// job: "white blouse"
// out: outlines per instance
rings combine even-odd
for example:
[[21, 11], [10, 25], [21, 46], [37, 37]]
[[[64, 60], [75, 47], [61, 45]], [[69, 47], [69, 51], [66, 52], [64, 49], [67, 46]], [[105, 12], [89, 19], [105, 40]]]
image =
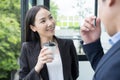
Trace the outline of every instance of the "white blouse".
[[64, 80], [63, 77], [63, 70], [62, 63], [59, 50], [58, 47], [57, 47], [55, 52], [53, 56], [54, 58], [52, 62], [46, 64], [48, 69], [49, 80]]

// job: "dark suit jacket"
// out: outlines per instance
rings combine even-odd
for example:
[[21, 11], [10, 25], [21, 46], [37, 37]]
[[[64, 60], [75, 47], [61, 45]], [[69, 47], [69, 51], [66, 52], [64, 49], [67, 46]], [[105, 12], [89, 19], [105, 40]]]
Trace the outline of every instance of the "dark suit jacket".
[[[19, 76], [20, 78], [18, 79], [23, 80], [40, 80], [40, 76], [41, 78], [42, 76], [43, 80], [49, 80], [48, 72], [46, 64], [45, 64], [43, 68], [38, 75], [34, 69], [35, 66], [37, 62], [37, 59], [41, 49], [40, 44], [39, 42], [24, 42], [22, 46], [20, 60], [20, 69]], [[59, 48], [62, 61], [63, 67], [63, 72], [64, 80], [76, 80], [76, 79], [78, 76], [79, 72], [78, 65], [78, 61], [76, 51], [72, 40], [65, 39], [61, 39], [57, 38], [56, 39], [58, 43], [58, 48]]]
[[104, 55], [102, 47], [100, 43], [100, 40], [99, 40], [95, 42], [87, 45], [83, 45], [84, 51], [86, 54], [91, 63], [92, 66], [95, 71], [94, 77], [93, 80], [120, 80], [120, 40], [108, 50], [108, 52]]

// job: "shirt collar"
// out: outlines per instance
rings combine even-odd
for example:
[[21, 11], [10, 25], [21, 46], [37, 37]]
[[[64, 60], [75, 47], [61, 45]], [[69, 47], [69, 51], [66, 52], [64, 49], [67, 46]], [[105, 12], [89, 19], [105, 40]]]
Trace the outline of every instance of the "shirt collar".
[[110, 36], [109, 42], [112, 46], [113, 45], [119, 40], [120, 40], [120, 32], [117, 32], [116, 34], [111, 37]]

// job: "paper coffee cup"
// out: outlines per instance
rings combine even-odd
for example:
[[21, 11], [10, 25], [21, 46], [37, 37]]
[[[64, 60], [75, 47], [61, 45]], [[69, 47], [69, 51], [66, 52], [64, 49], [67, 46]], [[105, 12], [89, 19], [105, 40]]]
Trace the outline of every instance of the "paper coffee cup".
[[54, 42], [47, 42], [43, 44], [43, 47], [47, 47], [48, 49], [52, 51], [52, 52], [53, 58], [56, 50], [56, 43]]

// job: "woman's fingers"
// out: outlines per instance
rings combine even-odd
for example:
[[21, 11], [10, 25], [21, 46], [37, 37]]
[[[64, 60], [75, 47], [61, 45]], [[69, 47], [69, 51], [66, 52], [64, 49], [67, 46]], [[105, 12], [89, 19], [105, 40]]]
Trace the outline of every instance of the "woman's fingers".
[[41, 57], [43, 61], [44, 59], [44, 61], [48, 59], [53, 59], [53, 55], [49, 54], [48, 54], [46, 55], [45, 55]]
[[40, 54], [39, 54], [37, 63], [35, 67], [35, 69], [39, 74], [39, 71], [44, 67], [42, 66], [46, 63], [52, 62], [53, 58], [53, 56], [50, 50], [47, 49], [49, 48], [43, 48], [42, 50], [41, 48]]
[[42, 58], [38, 59], [40, 63], [41, 62], [44, 64], [50, 62], [52, 62], [53, 58], [51, 55], [46, 55], [48, 56], [40, 57]]
[[53, 58], [52, 52], [47, 48], [43, 48], [45, 49], [42, 49], [38, 58], [38, 60], [44, 64], [45, 63], [52, 62]]
[[39, 55], [39, 56], [43, 57], [47, 55], [52, 55], [52, 51], [47, 48], [43, 48], [45, 49], [42, 49]]
[[45, 47], [43, 48], [42, 48], [40, 52], [41, 54], [49, 48]]

